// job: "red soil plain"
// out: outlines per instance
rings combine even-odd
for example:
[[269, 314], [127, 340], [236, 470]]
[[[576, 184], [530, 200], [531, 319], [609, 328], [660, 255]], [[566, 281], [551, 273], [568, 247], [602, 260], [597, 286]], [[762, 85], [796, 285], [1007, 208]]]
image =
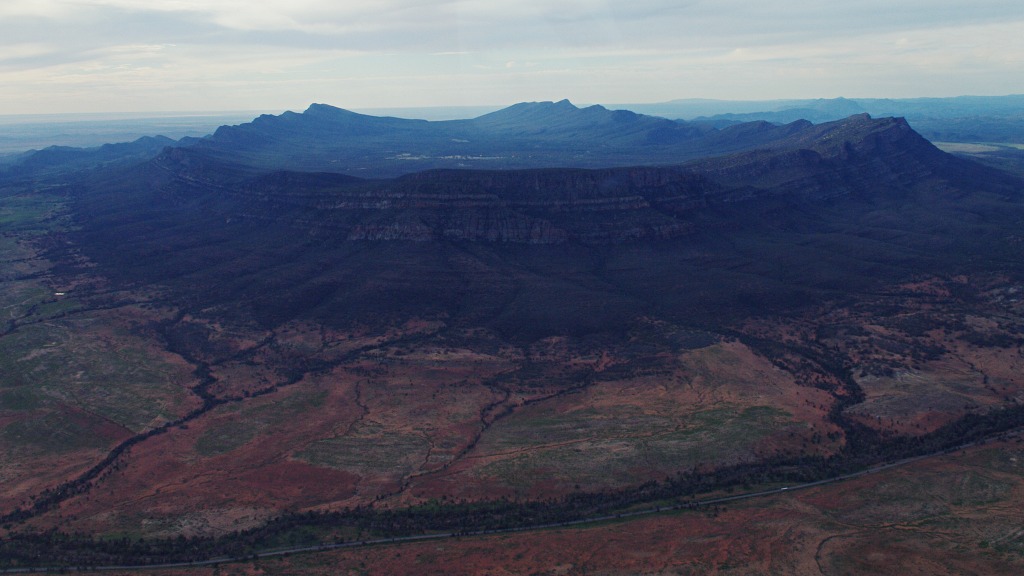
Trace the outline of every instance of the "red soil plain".
[[356, 575], [429, 574], [503, 575], [522, 574], [554, 575], [699, 574], [733, 575], [776, 574], [811, 575], [831, 574], [1014, 575], [1024, 570], [1024, 513], [1018, 504], [1024, 496], [1024, 444], [1015, 438], [919, 462], [837, 484], [744, 501], [709, 510], [678, 512], [581, 528], [552, 529], [528, 533], [472, 537], [291, 556], [184, 570], [155, 570], [147, 573], [163, 576], [191, 574], [248, 575], [350, 574]]

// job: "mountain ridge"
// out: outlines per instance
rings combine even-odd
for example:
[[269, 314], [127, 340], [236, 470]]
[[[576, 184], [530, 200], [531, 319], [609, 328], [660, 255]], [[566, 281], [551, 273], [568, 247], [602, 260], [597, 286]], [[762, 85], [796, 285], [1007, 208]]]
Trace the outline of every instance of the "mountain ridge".
[[[640, 165], [676, 165], [690, 160], [760, 148], [784, 146], [801, 132], [810, 139], [819, 138], [805, 119], [781, 125], [758, 121], [717, 128], [644, 115], [625, 110], [610, 110], [598, 105], [579, 109], [566, 99], [558, 102], [525, 102], [472, 119], [435, 122], [360, 114], [325, 104], [313, 103], [303, 112], [260, 116], [247, 123], [221, 127], [205, 139], [185, 138], [177, 142], [162, 140], [165, 145], [194, 149], [223, 162], [248, 166], [255, 171], [290, 170], [343, 173], [363, 178], [390, 177], [437, 168], [480, 169], [508, 169], [572, 167], [587, 168]], [[0, 176], [32, 177], [33, 173], [46, 174], [61, 169], [61, 160], [55, 151], [41, 151], [8, 161]], [[144, 138], [134, 142], [135, 152], [128, 151], [125, 144], [109, 145], [92, 152], [68, 150], [61, 153], [82, 156], [80, 161], [66, 168], [116, 160], [115, 152], [130, 161], [154, 152], [154, 146], [143, 147]]]
[[697, 125], [620, 110], [610, 110], [598, 105], [579, 109], [566, 99], [558, 102], [525, 102], [469, 120], [430, 121], [368, 116], [321, 104], [312, 105], [303, 114], [287, 113], [277, 116], [262, 116], [249, 124], [219, 128], [211, 138], [193, 144], [196, 148], [210, 154], [262, 167], [340, 172], [362, 177], [388, 177], [435, 168], [467, 168], [512, 169], [539, 167], [577, 167], [592, 168], [646, 164], [676, 164], [689, 159], [759, 146], [788, 137], [806, 126], [803, 122], [782, 126], [762, 124], [752, 131], [732, 127], [721, 131]]
[[[702, 285], [705, 272], [695, 273], [692, 261], [673, 259], [672, 250], [731, 253], [716, 240], [722, 234], [779, 236], [781, 242], [797, 242], [793, 230], [855, 229], [855, 222], [884, 208], [916, 215], [900, 226], [906, 243], [885, 248], [894, 252], [932, 250], [956, 240], [937, 236], [927, 223], [940, 219], [951, 230], [971, 224], [948, 220], [966, 205], [1000, 221], [1009, 214], [992, 213], [993, 206], [1015, 202], [1021, 192], [1020, 179], [947, 155], [916, 134], [904, 121], [860, 115], [836, 123], [783, 127], [790, 135], [770, 147], [670, 166], [501, 170], [434, 169], [387, 179], [361, 179], [331, 172], [260, 171], [210, 155], [201, 147], [169, 149], [148, 165], [96, 177], [76, 203], [82, 226], [76, 240], [113, 274], [131, 282], [168, 283], [213, 309], [229, 300], [247, 304], [245, 309], [270, 323], [292, 314], [324, 316], [341, 323], [370, 314], [444, 315], [465, 292], [446, 293], [444, 286], [464, 284], [466, 275], [478, 275], [486, 286], [506, 286], [498, 277], [526, 275], [518, 288], [524, 296], [549, 283], [565, 284], [560, 272], [543, 264], [545, 279], [528, 270], [530, 257], [553, 263], [571, 255], [587, 261], [614, 260], [631, 251], [655, 254], [635, 276], [615, 276], [616, 290], [601, 289], [578, 298], [582, 301], [648, 301], [634, 312], [653, 305], [650, 295], [664, 281], [655, 271]], [[856, 255], [844, 271], [807, 268], [825, 249], [817, 246], [813, 258], [792, 267], [808, 276], [777, 278], [770, 269], [749, 261], [753, 292], [787, 307], [814, 292], [817, 299], [837, 290], [839, 276], [851, 285], [873, 282]], [[633, 305], [623, 305], [586, 320], [566, 309], [547, 320], [530, 315], [533, 333], [612, 322]], [[690, 297], [665, 297], [665, 306], [679, 314], [693, 314], [691, 297], [711, 298], [710, 310], [724, 310], [740, 296], [725, 289], [713, 298], [704, 286]], [[471, 273], [462, 260], [448, 260], [450, 253], [471, 253], [489, 263]], [[870, 252], [879, 262], [893, 258], [875, 250], [892, 242], [880, 230], [878, 243]], [[418, 273], [388, 289], [394, 271], [416, 269]], [[265, 274], [268, 265], [278, 269], [272, 277], [293, 278], [294, 286], [285, 289]], [[274, 311], [282, 289], [296, 308], [290, 312]], [[474, 293], [485, 302], [503, 301], [513, 297], [502, 288], [500, 294]], [[214, 276], [218, 287], [200, 295], [186, 287], [211, 284]], [[303, 309], [304, 294], [320, 294], [310, 309]], [[839, 221], [835, 206], [844, 206], [850, 222]], [[424, 272], [420, 260], [438, 266], [435, 272]], [[528, 330], [522, 319], [513, 321], [514, 330]], [[332, 262], [324, 271], [312, 262]], [[914, 266], [927, 268], [928, 258]]]

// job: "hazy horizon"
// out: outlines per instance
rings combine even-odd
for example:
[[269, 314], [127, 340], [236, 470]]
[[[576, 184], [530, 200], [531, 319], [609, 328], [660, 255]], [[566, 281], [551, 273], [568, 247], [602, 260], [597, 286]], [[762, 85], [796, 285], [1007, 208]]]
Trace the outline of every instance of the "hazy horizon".
[[[111, 143], [132, 141], [145, 136], [164, 136], [176, 140], [185, 137], [201, 137], [211, 134], [220, 126], [246, 123], [263, 114], [279, 115], [287, 110], [186, 111], [171, 112], [159, 111], [34, 114], [0, 114], [0, 156], [53, 146], [67, 146], [85, 148]], [[643, 114], [686, 120], [723, 114], [768, 113], [791, 110], [811, 112], [801, 118], [822, 121], [864, 111], [877, 115], [915, 116], [922, 118], [934, 115], [953, 117], [992, 113], [997, 116], [1008, 113], [1015, 118], [1024, 110], [1024, 95], [1011, 94], [993, 97], [965, 95], [948, 98], [919, 97], [906, 99], [842, 98], [849, 102], [841, 102], [836, 99], [786, 99], [764, 100], [682, 99], [648, 103], [620, 103], [600, 104], [610, 109], [627, 109]], [[508, 106], [503, 104], [486, 106], [442, 106], [346, 108], [352, 111], [368, 115], [439, 121], [475, 118]], [[573, 102], [580, 109], [593, 103]], [[290, 111], [303, 112], [307, 105]], [[319, 102], [339, 107], [337, 103]]]
[[[243, 117], [250, 115], [254, 118], [262, 114], [277, 115], [288, 111], [300, 113], [313, 104], [324, 104], [363, 114], [378, 116], [389, 115], [405, 118], [433, 120], [472, 118], [472, 116], [457, 116], [463, 112], [478, 112], [482, 114], [524, 102], [554, 102], [566, 99], [579, 108], [594, 105], [598, 105], [613, 109], [622, 106], [651, 106], [681, 103], [730, 105], [735, 104], [751, 105], [809, 101], [850, 100], [887, 100], [901, 101], [924, 100], [943, 100], [965, 98], [995, 98], [1024, 97], [1024, 92], [1000, 94], [959, 94], [948, 96], [935, 96], [925, 95], [896, 98], [880, 96], [853, 96], [841, 95], [829, 98], [815, 97], [802, 97], [765, 99], [681, 98], [653, 101], [613, 102], [582, 102], [564, 98], [541, 100], [522, 100], [498, 104], [490, 103], [467, 105], [453, 105], [439, 104], [419, 106], [347, 106], [341, 102], [311, 101], [301, 106], [286, 108], [159, 110], [72, 112], [26, 113], [0, 113], [0, 125], [7, 125], [38, 122], [100, 122], [124, 120], [165, 118], [169, 119], [236, 116]], [[412, 116], [407, 114], [426, 112], [426, 116]]]

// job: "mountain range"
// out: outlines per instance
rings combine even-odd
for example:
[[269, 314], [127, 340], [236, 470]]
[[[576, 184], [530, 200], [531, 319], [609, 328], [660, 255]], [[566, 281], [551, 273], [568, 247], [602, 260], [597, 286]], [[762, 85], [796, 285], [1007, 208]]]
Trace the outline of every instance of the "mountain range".
[[[315, 103], [302, 113], [287, 112], [277, 116], [263, 115], [246, 124], [222, 127], [206, 138], [183, 138], [178, 145], [196, 150], [209, 158], [251, 167], [254, 172], [272, 169], [336, 172], [371, 178], [389, 177], [435, 168], [510, 169], [548, 167], [596, 167], [675, 164], [691, 159], [769, 145], [807, 127], [806, 121], [779, 127], [762, 121], [721, 129], [595, 106], [579, 109], [567, 101], [520, 104], [469, 120], [430, 121], [370, 116]], [[147, 137], [131, 143], [88, 149], [53, 147], [8, 158], [2, 176], [30, 176], [51, 167], [61, 170], [111, 162], [120, 158], [130, 162], [151, 154], [171, 141]]]
[[[673, 311], [674, 322], [780, 302], [803, 302], [811, 292], [845, 289], [872, 281], [864, 267], [900, 262], [906, 250], [945, 250], [967, 231], [954, 215], [958, 186], [983, 182], [972, 196], [1017, 199], [1015, 179], [942, 153], [899, 120], [860, 116], [816, 126], [804, 121], [782, 126], [757, 123], [704, 133], [664, 120], [596, 108], [580, 110], [564, 102], [520, 105], [467, 122], [433, 123], [371, 118], [314, 104], [305, 114], [261, 118], [248, 125], [226, 128], [188, 147], [168, 149], [147, 163], [95, 175], [75, 201], [81, 216], [78, 240], [112, 274], [135, 280], [206, 287], [197, 295], [204, 308], [243, 303], [243, 315], [283, 321], [292, 316], [363, 320], [395, 314], [449, 316], [458, 308], [480, 321], [486, 318], [543, 332], [582, 323], [595, 327], [657, 308]], [[280, 171], [280, 165], [326, 170], [340, 157], [378, 167], [376, 174], [451, 163], [449, 145], [462, 147], [466, 157], [488, 156], [531, 166], [601, 163], [597, 148], [622, 163], [627, 153], [682, 160], [702, 150], [755, 149], [676, 165], [619, 168], [433, 169], [384, 179], [323, 172]], [[718, 244], [716, 232], [753, 236], [779, 236], [800, 243], [806, 258], [768, 254], [740, 255]], [[863, 246], [874, 234], [907, 236], [896, 244], [881, 239], [869, 252], [833, 254], [839, 228], [850, 230], [852, 245]], [[860, 219], [894, 203], [909, 211], [907, 220], [877, 232]], [[721, 282], [707, 262], [728, 262], [745, 269], [743, 282]], [[557, 293], [579, 305], [530, 310], [528, 302], [547, 300]], [[408, 268], [417, 268], [416, 284], [372, 279]], [[388, 153], [401, 142], [415, 159], [386, 162]], [[933, 224], [948, 209], [950, 238], [942, 239]], [[652, 253], [627, 266], [609, 263], [628, 259], [640, 244]], [[668, 255], [705, 251], [702, 263]], [[833, 233], [821, 247], [808, 233]], [[436, 258], [451, 251], [465, 252], [465, 259]], [[684, 288], [673, 295], [664, 282]], [[502, 278], [527, 278], [511, 285]]]
[[248, 124], [218, 129], [211, 137], [195, 143], [196, 149], [213, 156], [265, 167], [340, 172], [371, 177], [393, 176], [434, 168], [470, 168], [503, 169], [547, 167], [601, 167], [643, 164], [675, 164], [694, 157], [730, 152], [780, 139], [801, 126], [778, 127], [760, 123], [753, 132], [750, 128], [718, 130], [620, 110], [612, 111], [597, 105], [581, 109], [566, 101], [520, 104], [472, 119], [433, 122], [366, 116], [315, 103], [302, 114], [286, 113], [279, 116], [263, 116]]
[[[700, 510], [692, 498], [725, 490], [785, 489], [919, 456], [930, 458], [1017, 430], [1024, 424], [1024, 304], [1024, 179], [941, 151], [903, 119], [855, 114], [831, 122], [685, 122], [563, 101], [520, 104], [472, 119], [433, 122], [362, 115], [322, 104], [218, 130], [206, 138], [151, 139], [90, 149], [46, 149], [9, 159], [0, 172], [3, 330], [0, 334], [0, 456], [11, 465], [0, 472], [0, 567], [139, 564], [229, 558], [348, 540], [520, 529], [670, 506], [684, 510], [663, 520], [677, 529], [700, 513], [713, 523], [720, 510]], [[758, 532], [744, 547], [779, 546], [772, 570], [824, 558], [857, 559], [873, 530], [828, 527], [803, 540]], [[983, 507], [1010, 497], [979, 480], [976, 467], [954, 469], [963, 502], [927, 514], [952, 523], [983, 517], [1010, 531], [1020, 527]], [[737, 504], [736, 526], [764, 520], [756, 504]], [[907, 521], [903, 538], [928, 539], [931, 528]], [[895, 482], [885, 502], [917, 502]], [[955, 559], [974, 531], [956, 530]], [[778, 522], [797, 517], [784, 506], [771, 510]], [[876, 526], [868, 513], [841, 526]], [[997, 565], [1019, 568], [1019, 557], [1008, 554]], [[808, 484], [805, 508], [820, 494]]]

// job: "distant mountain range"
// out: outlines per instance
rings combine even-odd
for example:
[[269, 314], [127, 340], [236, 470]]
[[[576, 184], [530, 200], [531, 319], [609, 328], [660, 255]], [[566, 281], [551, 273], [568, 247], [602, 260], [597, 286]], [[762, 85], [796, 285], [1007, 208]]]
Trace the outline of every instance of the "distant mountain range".
[[908, 99], [848, 98], [762, 101], [678, 100], [655, 104], [623, 104], [618, 106], [641, 113], [670, 118], [709, 123], [718, 128], [738, 122], [761, 121], [787, 123], [802, 119], [817, 123], [833, 121], [855, 114], [867, 113], [875, 117], [904, 117], [918, 131], [932, 141], [1024, 143], [1024, 95], [988, 96], [966, 96], [947, 98], [912, 98]]
[[912, 98], [900, 99], [878, 98], [854, 98], [767, 100], [748, 101], [734, 100], [683, 99], [660, 103], [638, 104], [619, 104], [615, 106], [643, 113], [665, 117], [691, 120], [701, 118], [777, 114], [803, 114], [802, 118], [816, 122], [832, 120], [853, 114], [866, 113], [876, 116], [924, 117], [939, 119], [992, 116], [1020, 116], [1024, 110], [1024, 95], [1002, 96], [966, 96], [943, 98]]
[[812, 123], [801, 120], [782, 126], [760, 121], [719, 128], [593, 106], [582, 109], [565, 101], [523, 103], [473, 119], [434, 122], [364, 115], [317, 103], [302, 113], [287, 112], [277, 116], [263, 115], [248, 123], [222, 127], [206, 138], [185, 138], [176, 142], [160, 137], [145, 137], [130, 143], [87, 148], [52, 147], [7, 158], [0, 166], [0, 178], [33, 178], [66, 171], [145, 159], [167, 145], [191, 148], [205, 157], [252, 168], [254, 172], [279, 169], [337, 172], [362, 177], [389, 177], [437, 168], [514, 169], [546, 167], [597, 167], [644, 165], [672, 165], [693, 159], [778, 144], [808, 128]]
[[[804, 119], [817, 123], [836, 120], [855, 114], [868, 113], [875, 117], [890, 116], [907, 118], [916, 129], [932, 140], [959, 142], [1022, 142], [1024, 133], [1020, 124], [1024, 108], [1024, 95], [1011, 96], [894, 99], [872, 98], [849, 98], [758, 101], [687, 99], [656, 103], [604, 104], [608, 108], [720, 126], [736, 122], [759, 120], [783, 123]], [[131, 141], [142, 136], [164, 135], [176, 139], [184, 136], [199, 137], [213, 132], [218, 126], [246, 122], [253, 116], [242, 112], [221, 112], [190, 115], [160, 113], [0, 116], [0, 162], [4, 155], [45, 148], [52, 145], [88, 148], [106, 143]], [[474, 118], [498, 110], [498, 105], [468, 107], [380, 108], [360, 108], [355, 110], [367, 115], [446, 120]]]
[[330, 171], [370, 177], [392, 176], [435, 168], [507, 169], [545, 167], [598, 167], [635, 165], [674, 164], [693, 158], [725, 153], [768, 144], [808, 125], [805, 121], [792, 126], [773, 126], [765, 123], [721, 129], [595, 106], [580, 109], [565, 100], [558, 102], [523, 103], [473, 119], [432, 122], [362, 115], [317, 103], [301, 114], [287, 113], [277, 116], [262, 116], [250, 123], [218, 129], [211, 137], [195, 142], [195, 149], [209, 156], [266, 168]]

